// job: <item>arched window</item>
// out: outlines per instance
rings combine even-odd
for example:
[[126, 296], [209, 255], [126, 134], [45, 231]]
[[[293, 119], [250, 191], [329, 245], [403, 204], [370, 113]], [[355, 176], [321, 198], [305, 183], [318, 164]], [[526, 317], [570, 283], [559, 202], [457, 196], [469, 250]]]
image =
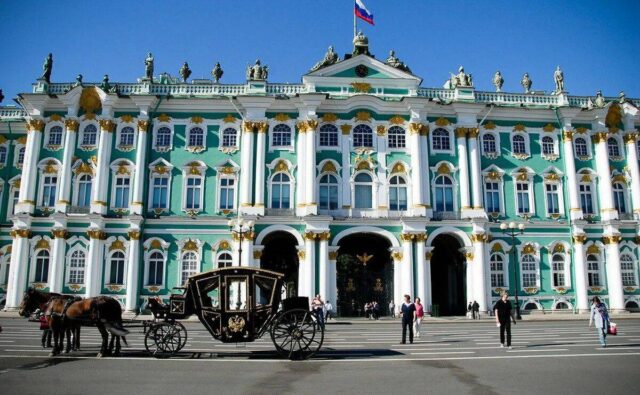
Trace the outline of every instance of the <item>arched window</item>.
[[4, 146], [0, 146], [0, 165], [4, 165], [6, 163], [7, 155], [7, 148]]
[[115, 177], [115, 190], [114, 188], [115, 196], [115, 202], [113, 207], [119, 209], [124, 209], [129, 207], [130, 185], [131, 179], [129, 175], [123, 174]]
[[193, 251], [189, 251], [182, 254], [181, 275], [181, 280], [180, 284], [185, 285], [189, 276], [196, 274], [198, 269], [198, 263], [197, 256]]
[[371, 128], [366, 125], [360, 124], [355, 127], [353, 131], [353, 145], [355, 148], [362, 147], [373, 147], [373, 132]]
[[34, 282], [39, 283], [46, 283], [48, 280], [48, 276], [50, 256], [49, 251], [45, 250], [42, 250], [37, 253], [36, 260], [35, 271]]
[[83, 133], [82, 145], [85, 146], [95, 146], [97, 143], [97, 129], [95, 125], [91, 124], [89, 124], [84, 128]]
[[529, 302], [524, 306], [524, 310], [537, 310], [538, 308], [538, 307], [535, 303], [531, 302]]
[[588, 286], [601, 286], [602, 284], [601, 280], [600, 271], [599, 259], [595, 255], [591, 254], [587, 256], [587, 266], [588, 282]]
[[202, 128], [198, 127], [194, 127], [190, 129], [189, 133], [188, 146], [195, 147], [200, 147], [204, 146], [204, 132]]
[[109, 284], [120, 285], [124, 284], [125, 258], [125, 254], [121, 251], [117, 251], [111, 255], [110, 262], [110, 267]]
[[217, 264], [218, 262], [218, 268], [232, 267], [233, 259], [231, 255], [231, 254], [225, 252], [218, 255]]
[[405, 130], [398, 126], [394, 126], [388, 129], [388, 144], [389, 148], [406, 148], [406, 139]]
[[542, 138], [542, 153], [545, 155], [550, 155], [555, 153], [554, 141], [552, 137], [546, 136]]
[[235, 189], [235, 178], [229, 177], [220, 177], [220, 191], [219, 208], [222, 210], [234, 210], [234, 203], [235, 199], [234, 195]]
[[530, 254], [523, 255], [521, 260], [522, 276], [522, 288], [535, 287], [537, 284], [537, 277], [536, 262], [534, 256]]
[[607, 145], [608, 153], [609, 157], [619, 157], [620, 155], [620, 151], [617, 139], [613, 137], [609, 137], [607, 140]]
[[170, 147], [171, 143], [171, 129], [167, 127], [161, 127], [157, 130], [156, 135], [156, 144], [155, 144], [157, 148], [166, 148]]
[[404, 178], [397, 175], [392, 177], [391, 178], [389, 184], [389, 204], [390, 210], [394, 211], [407, 210], [407, 187], [406, 182]]
[[483, 135], [482, 139], [483, 147], [483, 152], [486, 154], [492, 153], [491, 154], [497, 153], [495, 136], [492, 134], [488, 133]]
[[162, 253], [158, 251], [154, 251], [150, 256], [149, 259], [147, 277], [147, 285], [152, 286], [158, 286], [163, 284], [164, 270], [164, 257]]
[[493, 288], [506, 286], [504, 272], [504, 259], [502, 255], [497, 253], [493, 253], [490, 258], [491, 285], [492, 289]]
[[282, 124], [277, 124], [273, 129], [272, 146], [277, 147], [287, 147], [292, 145], [291, 129], [288, 125]]
[[553, 287], [562, 287], [566, 286], [565, 275], [565, 261], [564, 257], [560, 254], [554, 254], [552, 258], [552, 275]]
[[119, 145], [122, 146], [133, 146], [134, 142], [135, 134], [134, 128], [133, 128], [129, 126], [122, 128], [120, 132], [120, 141]]
[[432, 146], [433, 150], [450, 150], [451, 146], [449, 132], [443, 128], [439, 128], [433, 131], [432, 138]]
[[44, 207], [54, 207], [56, 200], [56, 193], [58, 181], [57, 180], [57, 175], [45, 174], [43, 175], [42, 194], [42, 198], [41, 205]]
[[319, 132], [319, 136], [320, 146], [334, 147], [338, 146], [338, 131], [337, 127], [331, 124], [326, 124], [321, 126]]
[[17, 164], [21, 166], [24, 164], [25, 152], [25, 147], [21, 147], [18, 152], [17, 163]]
[[290, 201], [291, 183], [290, 178], [287, 174], [283, 173], [278, 173], [273, 176], [272, 181], [272, 189], [271, 208], [278, 209], [289, 209], [291, 206]]
[[514, 154], [526, 154], [526, 149], [525, 138], [522, 134], [517, 134], [513, 136], [512, 141], [512, 149]]
[[232, 128], [225, 128], [222, 134], [222, 146], [225, 147], [236, 147], [237, 145], [237, 133], [236, 129]]
[[77, 179], [78, 186], [77, 191], [76, 202], [76, 206], [81, 207], [90, 207], [91, 197], [92, 179], [91, 175], [87, 174], [81, 174]]
[[578, 157], [587, 157], [588, 155], [588, 149], [587, 144], [585, 139], [581, 137], [579, 137], [575, 139], [574, 143], [575, 155]]
[[625, 189], [626, 189], [623, 183], [619, 182], [615, 182], [613, 185], [613, 190], [614, 204], [619, 214], [625, 214], [628, 212], [627, 209]]
[[63, 131], [61, 126], [54, 126], [50, 128], [49, 133], [48, 143], [47, 144], [51, 146], [60, 146], [62, 142], [62, 135]]
[[338, 181], [336, 177], [331, 174], [325, 174], [320, 178], [319, 187], [319, 208], [325, 210], [334, 210], [338, 208]]
[[75, 250], [72, 254], [70, 258], [69, 267], [69, 271], [68, 284], [84, 284], [85, 276], [85, 253], [79, 250]]
[[498, 181], [490, 180], [485, 182], [485, 208], [488, 213], [497, 213], [501, 212], [500, 205], [500, 190]]
[[365, 173], [359, 173], [354, 177], [355, 208], [360, 209], [371, 209], [373, 206], [373, 183], [372, 178], [369, 174]]
[[634, 264], [634, 260], [632, 256], [627, 253], [623, 253], [620, 257], [622, 280], [623, 286], [629, 286], [633, 287], [637, 285]]
[[453, 183], [450, 177], [443, 175], [439, 175], [435, 180], [435, 205], [434, 210], [437, 212], [453, 212], [454, 208], [453, 193]]
[[555, 309], [558, 310], [568, 310], [569, 308], [568, 304], [565, 302], [559, 302], [555, 305]]

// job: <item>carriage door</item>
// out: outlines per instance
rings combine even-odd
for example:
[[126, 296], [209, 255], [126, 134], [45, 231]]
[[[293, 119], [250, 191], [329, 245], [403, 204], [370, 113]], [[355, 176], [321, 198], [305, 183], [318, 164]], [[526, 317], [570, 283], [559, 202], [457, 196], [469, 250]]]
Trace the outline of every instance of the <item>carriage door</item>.
[[227, 276], [225, 279], [225, 293], [223, 321], [223, 330], [228, 340], [246, 340], [253, 336], [253, 323], [249, 314], [252, 304], [249, 292], [249, 276]]

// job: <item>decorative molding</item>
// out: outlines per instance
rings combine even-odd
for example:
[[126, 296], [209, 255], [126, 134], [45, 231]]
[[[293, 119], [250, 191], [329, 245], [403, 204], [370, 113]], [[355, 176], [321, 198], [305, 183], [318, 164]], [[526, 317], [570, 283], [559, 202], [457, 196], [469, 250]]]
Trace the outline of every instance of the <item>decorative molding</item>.
[[393, 167], [391, 171], [391, 174], [402, 173], [406, 173], [406, 169], [403, 163], [399, 162], [397, 162]]
[[450, 125], [450, 121], [447, 119], [443, 117], [439, 117], [435, 122], [436, 125], [441, 127]]
[[329, 261], [330, 260], [336, 260], [338, 255], [338, 252], [336, 251], [330, 251], [328, 254]]
[[90, 239], [105, 240], [107, 237], [107, 233], [101, 230], [93, 229], [91, 230], [87, 230], [87, 234]]
[[69, 233], [66, 229], [52, 229], [51, 232], [53, 238], [58, 238], [65, 239], [68, 237]]
[[358, 112], [357, 112], [355, 117], [356, 121], [365, 122], [369, 122], [372, 118], [370, 113], [366, 111], [360, 111]]
[[539, 289], [536, 287], [528, 287], [524, 288], [525, 293], [529, 294], [530, 295], [538, 293]]
[[145, 120], [139, 120], [137, 124], [139, 132], [147, 132], [148, 130], [149, 125], [149, 121]]
[[282, 113], [278, 113], [274, 118], [276, 121], [281, 122], [285, 122], [289, 120], [290, 118], [291, 117], [287, 114]]
[[304, 260], [306, 256], [306, 252], [304, 251], [298, 251], [298, 253], [297, 254], [300, 260]]
[[141, 232], [140, 231], [132, 230], [127, 233], [127, 234], [130, 240], [140, 240], [141, 234]]
[[120, 240], [116, 240], [112, 242], [109, 248], [109, 252], [118, 250], [119, 251], [125, 251], [125, 247], [124, 243]]
[[334, 122], [338, 119], [336, 115], [332, 113], [325, 113], [322, 117], [322, 121], [325, 122]]
[[368, 93], [371, 89], [371, 84], [367, 83], [366, 83], [353, 82], [349, 84], [353, 87], [355, 93]]
[[399, 115], [395, 115], [389, 119], [389, 123], [393, 125], [401, 125], [405, 123], [405, 120]]
[[333, 161], [326, 161], [321, 170], [322, 173], [326, 173], [324, 172], [331, 173], [337, 173], [337, 169], [334, 164]]
[[50, 250], [50, 246], [49, 241], [43, 238], [39, 240], [38, 240], [36, 244], [34, 249], [37, 250], [42, 249], [46, 250]]
[[223, 118], [223, 122], [228, 123], [234, 123], [236, 122], [236, 118], [231, 114], [228, 114]]
[[401, 262], [403, 257], [403, 253], [400, 251], [393, 251], [391, 254], [392, 259], [397, 263]]
[[349, 135], [351, 130], [352, 126], [348, 124], [344, 124], [340, 126], [340, 128], [343, 136], [344, 135]]
[[79, 123], [77, 120], [73, 119], [68, 119], [66, 120], [65, 121], [65, 126], [68, 132], [77, 132], [79, 127]]
[[27, 229], [14, 229], [10, 231], [10, 236], [13, 238], [29, 238], [31, 235], [31, 230]]
[[586, 254], [593, 254], [597, 255], [600, 254], [600, 250], [598, 246], [594, 244], [591, 244], [587, 249]]
[[376, 132], [377, 136], [384, 137], [386, 133], [386, 129], [384, 125], [378, 125], [376, 128]]
[[526, 132], [526, 127], [522, 124], [517, 124], [513, 126], [513, 131], [520, 132]]
[[199, 116], [192, 116], [191, 118], [191, 122], [194, 124], [199, 124], [203, 123], [204, 119], [203, 117]]
[[556, 128], [554, 124], [548, 123], [542, 128], [544, 132], [551, 132], [555, 131]]
[[101, 130], [111, 133], [114, 130], [115, 124], [112, 120], [101, 119], [99, 122]]
[[27, 131], [40, 131], [40, 132], [44, 129], [45, 125], [45, 121], [38, 119], [34, 119], [36, 120], [30, 120], [27, 125]]
[[164, 114], [160, 114], [157, 118], [158, 121], [163, 122], [169, 122], [171, 121], [171, 117], [166, 114], [162, 113]]
[[612, 235], [608, 236], [603, 236], [602, 238], [603, 244], [607, 245], [612, 244], [619, 244], [622, 240], [622, 236], [618, 235]]

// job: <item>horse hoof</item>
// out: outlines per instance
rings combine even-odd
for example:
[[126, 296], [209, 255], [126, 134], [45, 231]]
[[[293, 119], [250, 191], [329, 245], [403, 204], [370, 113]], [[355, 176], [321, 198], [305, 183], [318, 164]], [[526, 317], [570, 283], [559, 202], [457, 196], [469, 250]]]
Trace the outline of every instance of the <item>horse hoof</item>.
[[98, 353], [96, 357], [98, 358], [102, 358], [103, 357], [103, 353], [101, 352], [99, 353]]

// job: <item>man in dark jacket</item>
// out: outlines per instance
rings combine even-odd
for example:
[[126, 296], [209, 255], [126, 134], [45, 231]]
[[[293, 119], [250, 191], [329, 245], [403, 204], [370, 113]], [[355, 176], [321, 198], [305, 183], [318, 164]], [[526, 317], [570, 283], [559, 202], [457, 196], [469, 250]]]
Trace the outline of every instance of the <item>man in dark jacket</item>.
[[479, 319], [479, 306], [478, 302], [474, 300], [473, 304], [472, 305], [473, 315], [473, 319]]
[[508, 293], [504, 292], [501, 297], [501, 299], [497, 301], [494, 307], [494, 311], [496, 319], [496, 322], [500, 329], [500, 337], [501, 347], [504, 348], [505, 346], [505, 330], [507, 336], [506, 340], [507, 342], [506, 347], [511, 348], [511, 331], [510, 324], [512, 320], [515, 326], [516, 322], [513, 312], [512, 306], [508, 298]]
[[402, 344], [406, 344], [406, 333], [408, 327], [409, 335], [409, 340], [412, 345], [413, 341], [413, 323], [416, 309], [414, 304], [411, 301], [410, 295], [404, 295], [404, 302], [401, 307], [402, 319]]

